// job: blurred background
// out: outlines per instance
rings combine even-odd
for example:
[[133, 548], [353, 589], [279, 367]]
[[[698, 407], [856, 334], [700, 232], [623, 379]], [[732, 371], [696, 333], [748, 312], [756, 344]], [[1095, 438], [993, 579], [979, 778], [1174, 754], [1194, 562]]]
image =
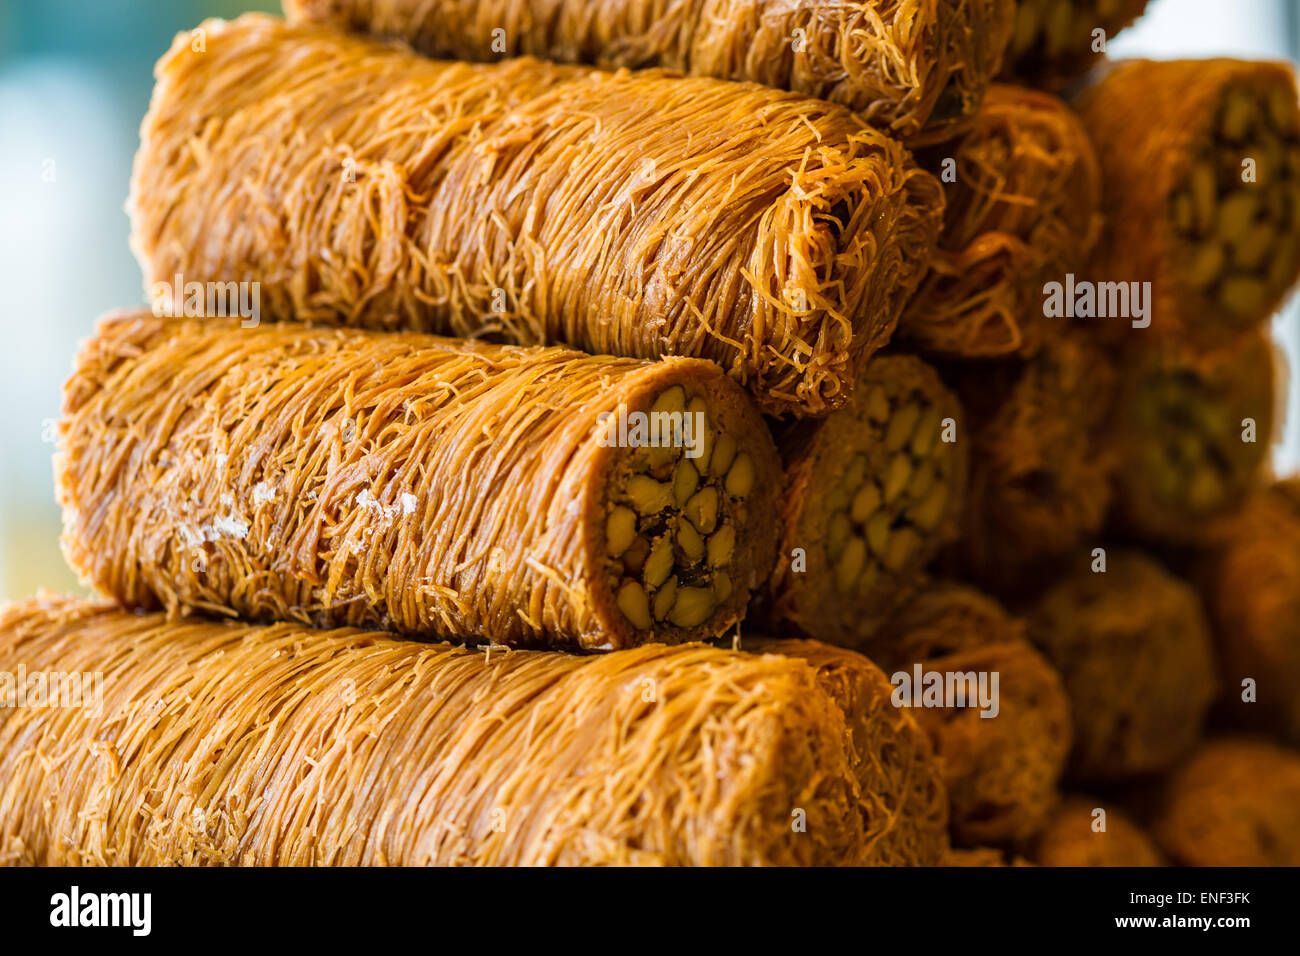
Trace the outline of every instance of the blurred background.
[[63, 562], [58, 543], [61, 523], [52, 488], [52, 426], [78, 341], [90, 332], [95, 317], [110, 308], [145, 303], [140, 271], [128, 247], [129, 222], [123, 210], [139, 126], [149, 102], [154, 62], [167, 50], [174, 35], [212, 16], [233, 17], [248, 9], [279, 10], [278, 0], [258, 4], [237, 0], [0, 0], [0, 259], [0, 285], [6, 297], [0, 319], [0, 549], [0, 601], [26, 596], [38, 589], [73, 590], [77, 580]]
[[[79, 340], [89, 333], [95, 316], [108, 309], [145, 302], [140, 274], [127, 246], [128, 222], [123, 209], [139, 124], [148, 104], [154, 63], [175, 35], [211, 16], [231, 17], [251, 8], [278, 11], [278, 4], [227, 0], [0, 0], [0, 286], [5, 293], [0, 329], [0, 599], [23, 597], [42, 587], [66, 591], [77, 587], [59, 552], [60, 520], [51, 485], [52, 424], [60, 407], [60, 390]], [[1194, 57], [1218, 55], [1295, 59], [1300, 46], [1300, 5], [1293, 0], [1154, 0], [1143, 20], [1110, 43], [1111, 56]], [[1277, 458], [1283, 470], [1300, 466], [1300, 389], [1292, 387], [1286, 431]], [[1300, 309], [1294, 301], [1277, 320], [1277, 332], [1295, 368], [1300, 368]]]

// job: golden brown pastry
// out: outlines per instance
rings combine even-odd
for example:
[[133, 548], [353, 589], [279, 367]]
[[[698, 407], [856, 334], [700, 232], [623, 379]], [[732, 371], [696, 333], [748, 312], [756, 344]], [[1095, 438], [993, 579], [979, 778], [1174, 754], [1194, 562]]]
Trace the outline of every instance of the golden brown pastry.
[[1300, 744], [1300, 478], [1293, 477], [1252, 493], [1236, 514], [1220, 524], [1211, 535], [1212, 545], [1201, 557], [1197, 578], [1214, 631], [1220, 661], [1226, 716], [1240, 725], [1269, 731]]
[[1300, 866], [1300, 754], [1272, 743], [1244, 737], [1228, 737], [1205, 743], [1169, 779], [1164, 790], [1163, 803], [1152, 830], [1165, 853], [1177, 864], [1195, 866]]
[[404, 39], [423, 52], [439, 57], [485, 61], [526, 54], [560, 62], [580, 62], [635, 68], [664, 67], [694, 75], [755, 82], [845, 104], [898, 138], [934, 140], [948, 134], [975, 111], [989, 79], [1000, 68], [1013, 23], [1015, 0], [803, 0], [794, 4], [761, 0], [688, 0], [668, 4], [634, 0], [438, 0], [285, 0], [289, 17]]
[[1029, 616], [1029, 636], [1062, 675], [1070, 701], [1075, 739], [1067, 773], [1073, 779], [1092, 782], [1115, 781], [1167, 770], [1195, 744], [1217, 689], [1211, 642], [1203, 609], [1194, 588], [1139, 552], [1110, 549], [1105, 555], [1105, 571], [1094, 571], [1099, 559], [1087, 555], [1068, 576], [1049, 589]]
[[[872, 703], [831, 697], [812, 666], [787, 656], [738, 653], [703, 645], [653, 645], [602, 655], [471, 649], [394, 640], [387, 634], [354, 630], [312, 631], [295, 624], [258, 626], [126, 613], [101, 604], [47, 596], [0, 610], [0, 673], [102, 674], [97, 707], [38, 706], [31, 697], [0, 711], [0, 862], [51, 865], [466, 865], [836, 865], [939, 862], [945, 844], [942, 815], [911, 797], [943, 793], [916, 726]], [[852, 731], [879, 716], [890, 728], [867, 738]]]
[[950, 376], [971, 424], [961, 440], [971, 442], [971, 490], [961, 536], [949, 555], [949, 569], [998, 595], [1013, 598], [1034, 592], [1102, 528], [1111, 502], [1114, 451], [1104, 443], [1106, 422], [1115, 397], [1117, 374], [1112, 359], [1086, 335], [1071, 334], [1049, 340], [1033, 359], [1019, 363], [959, 365]]
[[[1037, 837], [1032, 855], [1034, 862], [1041, 866], [1058, 867], [1152, 867], [1166, 865], [1161, 853], [1145, 832], [1122, 811], [1104, 801], [1082, 796], [1069, 796], [1055, 808], [1043, 832]], [[1096, 810], [1104, 810], [1104, 817], [1097, 815]]]
[[776, 431], [787, 474], [779, 508], [781, 538], [776, 570], [768, 587], [766, 606], [756, 610], [767, 628], [781, 632], [790, 627], [819, 640], [852, 647], [864, 641], [910, 593], [920, 572], [955, 535], [965, 501], [970, 445], [958, 441], [962, 415], [958, 401], [929, 366], [911, 355], [874, 356], [857, 382], [852, 403], [817, 422], [798, 421]]
[[1044, 315], [1044, 286], [1083, 269], [1100, 229], [1100, 173], [1091, 142], [1077, 116], [1062, 101], [1046, 93], [1013, 86], [992, 86], [970, 130], [955, 144], [934, 150], [927, 160], [943, 174], [943, 164], [951, 162], [951, 177], [943, 180], [948, 205], [932, 267], [899, 323], [899, 335], [926, 352], [962, 358], [981, 358], [1013, 354], [1033, 355], [1045, 339], [1060, 336], [1065, 319]]
[[687, 358], [655, 362], [591, 356], [558, 348], [500, 346], [424, 335], [272, 324], [244, 330], [236, 320], [159, 318], [138, 311], [108, 319], [84, 348], [66, 392], [57, 485], [65, 513], [65, 554], [90, 584], [130, 606], [336, 626], [380, 627], [408, 634], [593, 650], [716, 637], [742, 617], [751, 592], [766, 583], [774, 558], [780, 464], [766, 427], [749, 397], [710, 363]]
[[1263, 330], [1244, 335], [1232, 348], [1192, 359], [1182, 350], [1149, 349], [1129, 352], [1123, 366], [1115, 417], [1105, 440], [1115, 460], [1114, 485], [1115, 522], [1128, 534], [1155, 543], [1192, 543], [1204, 537], [1213, 522], [1228, 515], [1265, 473], [1274, 436], [1274, 415], [1279, 402], [1279, 355]]
[[982, 701], [967, 701], [966, 707], [913, 707], [910, 712], [930, 737], [942, 762], [950, 805], [950, 828], [955, 842], [967, 845], [1023, 841], [1041, 828], [1055, 801], [1057, 783], [1063, 771], [1071, 740], [1069, 702], [1060, 675], [1026, 639], [1023, 622], [1009, 615], [997, 602], [966, 586], [944, 583], [925, 589], [883, 628], [864, 651], [892, 676], [900, 672], [912, 677], [918, 664], [923, 674], [982, 678], [994, 695], [994, 708], [985, 708]]
[[[1135, 21], [1145, 10], [1148, 0], [1018, 0], [1013, 37], [1005, 58], [1004, 75], [1028, 84], [1057, 89], [1086, 72], [1102, 55], [1098, 40], [1108, 42], [1115, 34]], [[1102, 37], [1097, 37], [1096, 30], [1104, 31]]]
[[152, 292], [181, 274], [187, 282], [259, 282], [259, 317], [496, 338], [518, 344], [563, 344], [589, 352], [643, 358], [683, 355], [712, 359], [756, 394], [769, 413], [821, 414], [844, 401], [863, 360], [886, 342], [926, 266], [942, 215], [941, 187], [900, 146], [842, 106], [759, 86], [649, 72], [609, 72], [521, 58], [488, 65], [427, 60], [402, 47], [249, 13], [231, 22], [208, 21], [201, 53], [184, 33], [156, 68], [158, 82], [142, 130], [131, 194], [132, 242]]
[[936, 865], [949, 850], [946, 828], [948, 821], [948, 796], [940, 767], [927, 736], [919, 728], [913, 712], [892, 705], [893, 687], [877, 665], [859, 653], [812, 640], [745, 636], [743, 648], [751, 653], [780, 654], [804, 660], [816, 670], [818, 684], [839, 706], [847, 718], [852, 752], [859, 756], [854, 766], [859, 776], [861, 794], [876, 794], [885, 811], [867, 818], [865, 839], [876, 865]]
[[[1300, 108], [1293, 69], [1287, 64], [1226, 59], [1119, 62], [1075, 101], [1101, 161], [1106, 226], [1090, 267], [1090, 279], [1109, 282], [1151, 282], [1150, 327], [1124, 333], [1127, 339], [1159, 338], [1165, 345], [1201, 352], [1223, 348], [1270, 318], [1300, 275]], [[1129, 323], [1101, 319], [1119, 334]]]

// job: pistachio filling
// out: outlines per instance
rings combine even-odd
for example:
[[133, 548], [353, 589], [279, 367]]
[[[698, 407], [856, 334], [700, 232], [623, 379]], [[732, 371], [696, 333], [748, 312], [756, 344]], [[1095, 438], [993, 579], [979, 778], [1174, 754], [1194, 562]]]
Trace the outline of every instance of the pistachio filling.
[[[1196, 155], [1184, 183], [1171, 194], [1170, 216], [1177, 234], [1185, 245], [1186, 274], [1191, 287], [1243, 319], [1256, 319], [1291, 283], [1300, 255], [1300, 110], [1284, 87], [1265, 92], [1236, 85], [1224, 92], [1214, 122], [1213, 137]], [[1243, 178], [1245, 159], [1255, 160], [1254, 182]]]
[[628, 449], [615, 471], [605, 523], [607, 569], [621, 614], [639, 631], [661, 624], [687, 629], [701, 627], [732, 594], [732, 564], [737, 544], [737, 524], [756, 481], [755, 463], [733, 435], [718, 430], [702, 396], [689, 397], [684, 387], [675, 384], [661, 392], [652, 404], [650, 415], [665, 413], [690, 416], [696, 448], [685, 442]]
[[1224, 505], [1241, 481], [1237, 463], [1240, 453], [1232, 455], [1234, 444], [1240, 445], [1240, 426], [1233, 413], [1193, 372], [1181, 371], [1161, 375], [1148, 386], [1138, 406], [1146, 473], [1157, 496], [1171, 507], [1199, 513], [1211, 512]]
[[896, 382], [867, 385], [863, 399], [867, 418], [879, 440], [872, 454], [854, 454], [831, 494], [825, 547], [836, 590], [864, 596], [928, 558], [928, 547], [948, 511], [953, 459], [948, 445], [941, 441], [942, 413], [926, 394]]

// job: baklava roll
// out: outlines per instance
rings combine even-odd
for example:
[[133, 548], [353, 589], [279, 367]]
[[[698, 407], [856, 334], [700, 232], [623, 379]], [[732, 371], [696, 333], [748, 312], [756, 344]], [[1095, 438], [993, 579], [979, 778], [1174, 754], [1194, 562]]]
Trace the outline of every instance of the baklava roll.
[[[836, 700], [823, 690], [813, 666], [787, 656], [738, 653], [704, 645], [651, 645], [604, 655], [474, 649], [396, 640], [386, 633], [164, 618], [71, 599], [45, 597], [0, 609], [0, 673], [26, 675], [17, 706], [0, 708], [0, 862], [47, 865], [865, 865], [880, 862], [937, 862], [943, 821], [911, 820], [896, 791], [939, 787], [935, 768], [901, 737], [850, 741], [850, 728], [867, 718], [841, 707], [874, 706], [871, 701]], [[58, 674], [92, 688], [74, 704], [36, 678]]]
[[257, 284], [259, 320], [293, 319], [548, 345], [640, 358], [680, 355], [712, 359], [754, 393], [769, 413], [820, 414], [843, 402], [864, 359], [888, 340], [927, 263], [943, 212], [940, 185], [898, 145], [842, 106], [750, 84], [558, 65], [525, 58], [484, 65], [427, 60], [402, 47], [251, 14], [231, 22], [207, 21], [201, 53], [184, 33], [159, 64], [152, 104], [143, 124], [129, 203], [133, 245], [152, 294], [165, 301], [174, 280]]
[[872, 358], [858, 381], [851, 404], [822, 420], [793, 422], [776, 433], [785, 468], [785, 484], [778, 510], [780, 542], [776, 568], [764, 598], [754, 610], [767, 629], [780, 632], [788, 628], [829, 643], [854, 646], [866, 639], [909, 594], [919, 573], [955, 535], [965, 501], [969, 445], [958, 440], [962, 429], [960, 405], [932, 368], [914, 356], [887, 354]]
[[[1024, 623], [1008, 614], [997, 602], [966, 586], [946, 583], [927, 588], [903, 609], [864, 650], [890, 674], [905, 674], [915, 687], [915, 674], [939, 674], [947, 685], [951, 674], [962, 680], [967, 699], [963, 706], [912, 707], [912, 714], [931, 739], [942, 763], [950, 805], [950, 828], [954, 841], [962, 845], [1003, 844], [1026, 840], [1042, 828], [1056, 801], [1056, 789], [1070, 749], [1071, 729], [1068, 697], [1059, 674], [1026, 639]], [[992, 705], [970, 697], [969, 688], [981, 679], [992, 692]]]
[[1162, 805], [1153, 823], [1153, 834], [1169, 858], [1178, 865], [1231, 867], [1300, 866], [1300, 754], [1270, 742], [1243, 737], [1224, 737], [1204, 744], [1166, 781]]
[[1210, 547], [1199, 560], [1197, 580], [1214, 630], [1223, 680], [1225, 713], [1236, 724], [1268, 731], [1300, 745], [1300, 478], [1293, 477], [1253, 493], [1236, 512], [1212, 531]]
[[642, 0], [364, 0], [284, 0], [290, 19], [329, 23], [337, 27], [404, 39], [422, 52], [439, 57], [486, 62], [524, 54], [555, 61], [635, 68], [663, 67], [692, 75], [755, 82], [844, 104], [899, 139], [936, 139], [947, 135], [976, 110], [989, 78], [999, 72], [1013, 24], [1014, 0], [802, 0], [793, 3], [768, 0], [686, 0], [669, 4]]
[[1028, 616], [1030, 638], [1062, 675], [1070, 701], [1075, 735], [1067, 775], [1076, 781], [1113, 782], [1170, 769], [1196, 742], [1218, 686], [1209, 629], [1198, 595], [1192, 587], [1140, 552], [1113, 550], [1106, 554], [1105, 570], [1090, 554], [1044, 595]]
[[68, 560], [91, 584], [129, 606], [334, 626], [380, 627], [411, 635], [601, 650], [717, 636], [741, 618], [752, 589], [766, 581], [774, 559], [780, 464], [765, 424], [748, 396], [711, 363], [688, 358], [654, 362], [587, 355], [558, 348], [500, 346], [423, 335], [278, 324], [243, 330], [235, 320], [181, 320], [130, 313], [107, 319], [84, 348], [66, 390], [58, 479]]
[[1103, 57], [1106, 43], [1143, 14], [1149, 0], [1018, 0], [1013, 35], [1004, 60], [1003, 75], [1029, 85], [1058, 89], [1085, 73], [1097, 61]]
[[944, 178], [947, 206], [932, 269], [905, 310], [897, 331], [917, 348], [943, 356], [976, 358], [1036, 353], [1044, 338], [1059, 334], [1060, 319], [1045, 318], [1044, 285], [1083, 269], [1100, 229], [1100, 178], [1095, 152], [1078, 118], [1060, 99], [1045, 93], [1007, 85], [992, 86], [969, 132], [951, 147], [934, 151], [925, 162], [942, 173], [950, 162], [951, 180]]
[[970, 497], [960, 537], [945, 559], [949, 570], [1004, 598], [1017, 598], [1034, 591], [1103, 526], [1110, 503], [1114, 456], [1103, 441], [1105, 422], [1114, 399], [1117, 376], [1114, 364], [1106, 352], [1082, 334], [1064, 334], [1046, 342], [1030, 361], [963, 365], [948, 370], [971, 423], [964, 440], [972, 444]]
[[1094, 279], [1110, 282], [1151, 282], [1150, 327], [1130, 334], [1154, 337], [1199, 353], [1224, 347], [1272, 316], [1300, 274], [1300, 108], [1293, 69], [1281, 63], [1216, 59], [1173, 61], [1121, 61], [1075, 102], [1096, 148], [1105, 185], [1103, 201], [1105, 227], [1089, 269]]
[[814, 668], [819, 686], [839, 705], [848, 719], [852, 752], [867, 755], [880, 754], [888, 759], [863, 759], [856, 762], [862, 794], [875, 794], [882, 811], [868, 820], [867, 844], [874, 846], [874, 865], [937, 865], [950, 850], [947, 832], [949, 803], [941, 766], [926, 734], [908, 709], [895, 707], [891, 700], [894, 687], [876, 664], [857, 652], [816, 641], [796, 638], [778, 639], [746, 635], [742, 646], [747, 652], [784, 655], [800, 659]]
[[1107, 442], [1115, 458], [1115, 523], [1127, 534], [1155, 543], [1191, 544], [1204, 536], [1213, 519], [1222, 518], [1237, 506], [1267, 468], [1279, 398], [1279, 357], [1265, 331], [1248, 334], [1231, 348], [1194, 358], [1180, 350], [1149, 349], [1129, 352], [1124, 365], [1114, 421], [1109, 428]]
[[1108, 802], [1073, 794], [1064, 800], [1052, 812], [1046, 826], [1034, 842], [1031, 858], [1037, 865], [1049, 867], [1154, 867], [1166, 865], [1157, 846], [1140, 826], [1121, 810]]

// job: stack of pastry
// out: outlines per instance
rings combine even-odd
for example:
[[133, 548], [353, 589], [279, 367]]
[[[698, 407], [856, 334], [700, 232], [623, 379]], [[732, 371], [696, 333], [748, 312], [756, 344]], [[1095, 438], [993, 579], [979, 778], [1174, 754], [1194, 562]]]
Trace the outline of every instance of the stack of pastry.
[[[1261, 328], [1300, 274], [1300, 107], [1287, 68], [1235, 61], [1097, 64], [1096, 43], [1135, 19], [1146, 4], [1101, 0], [868, 0], [748, 5], [719, 17], [706, 3], [287, 0], [288, 20], [252, 14], [182, 33], [160, 62], [131, 185], [132, 244], [154, 303], [105, 315], [81, 350], [66, 389], [56, 476], [67, 558], [98, 597], [37, 596], [0, 610], [0, 673], [29, 675], [0, 716], [0, 862], [24, 864], [940, 865], [1297, 862], [1294, 781], [1298, 664], [1280, 628], [1300, 587], [1300, 519], [1291, 485], [1265, 486], [1277, 360]], [[1075, 282], [1152, 284], [1131, 322], [1059, 317], [1046, 301]], [[94, 702], [58, 707], [57, 675], [93, 675]], [[1270, 787], [1242, 794], [1227, 781], [1266, 760], [1286, 769]], [[255, 315], [212, 314], [213, 291], [252, 290]], [[1136, 780], [1159, 793], [1142, 808], [1115, 795]], [[1231, 704], [1242, 682], [1258, 687], [1259, 708]]]

